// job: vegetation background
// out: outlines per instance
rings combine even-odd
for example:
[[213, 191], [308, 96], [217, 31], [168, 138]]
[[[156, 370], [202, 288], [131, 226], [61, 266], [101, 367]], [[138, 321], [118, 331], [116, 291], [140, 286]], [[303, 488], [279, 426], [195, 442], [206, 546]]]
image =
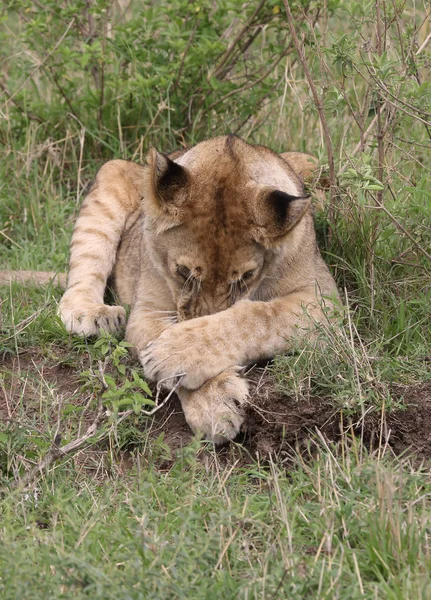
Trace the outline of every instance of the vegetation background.
[[[327, 184], [325, 193], [314, 186], [319, 240], [347, 305], [345, 337], [329, 337], [330, 351], [323, 354], [311, 349], [275, 360], [271, 375], [298, 410], [306, 397], [329, 397], [343, 424], [360, 422], [373, 411], [381, 418], [404, 404], [394, 389], [422, 390], [430, 379], [431, 305], [431, 40], [430, 3], [405, 0], [264, 0], [252, 2], [197, 0], [3, 0], [0, 18], [0, 268], [65, 271], [72, 227], [81, 203], [100, 164], [116, 156], [142, 162], [151, 145], [166, 151], [229, 131], [277, 150], [302, 150], [317, 156]], [[411, 600], [431, 598], [430, 493], [429, 461], [393, 456], [388, 432], [376, 447], [367, 450], [351, 426], [331, 445], [321, 433], [310, 431], [308, 452], [291, 447], [288, 454], [239, 458], [246, 452], [234, 447], [221, 456], [199, 439], [173, 455], [161, 432], [149, 435], [155, 399], [121, 342], [107, 336], [94, 343], [68, 338], [56, 316], [59, 291], [11, 285], [0, 290], [0, 392], [0, 466], [1, 470], [0, 591], [2, 598], [367, 598]], [[59, 375], [67, 369], [77, 376], [72, 384]]]

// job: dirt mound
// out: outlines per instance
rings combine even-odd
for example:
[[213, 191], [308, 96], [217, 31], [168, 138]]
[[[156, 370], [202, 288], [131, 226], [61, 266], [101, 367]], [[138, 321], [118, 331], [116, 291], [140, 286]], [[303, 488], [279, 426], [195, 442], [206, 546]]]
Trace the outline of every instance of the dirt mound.
[[[363, 418], [359, 415], [345, 414], [328, 399], [316, 397], [299, 401], [278, 391], [268, 376], [262, 378], [262, 373], [257, 372], [253, 377], [250, 403], [246, 411], [245, 432], [239, 441], [250, 455], [265, 458], [270, 454], [291, 454], [293, 448], [301, 450], [306, 450], [311, 437], [315, 437], [318, 430], [329, 441], [338, 441], [343, 434], [350, 432], [361, 438], [369, 449], [374, 450], [381, 445], [388, 445], [397, 456], [408, 451], [418, 459], [431, 459], [431, 382], [394, 388], [394, 396], [403, 404], [403, 408], [387, 413], [370, 412]], [[163, 429], [166, 442], [173, 451], [190, 442], [192, 436], [182, 413], [179, 401], [174, 399], [164, 413], [157, 415], [153, 426], [158, 433]]]
[[[292, 453], [292, 449], [306, 450], [311, 438], [321, 434], [327, 441], [338, 441], [343, 434], [349, 431], [362, 439], [367, 446], [372, 449], [385, 445], [398, 455], [405, 452], [413, 454], [420, 460], [431, 459], [431, 382], [415, 385], [393, 387], [393, 393], [403, 407], [388, 413], [369, 412], [363, 417], [344, 413], [328, 399], [318, 397], [299, 400], [279, 392], [265, 369], [256, 369], [251, 374], [251, 392], [250, 403], [246, 410], [245, 432], [239, 440], [245, 456], [265, 458], [272, 454], [280, 455]], [[80, 390], [76, 369], [63, 364], [49, 365], [44, 357], [28, 353], [18, 358], [2, 358], [2, 370], [7, 373], [5, 385], [0, 387], [0, 418], [7, 419], [15, 415], [15, 403], [25, 401], [27, 417], [39, 411], [40, 385], [31, 385], [31, 380], [44, 382], [44, 388], [62, 397], [64, 403], [84, 404], [87, 400]], [[186, 422], [178, 399], [173, 398], [148, 421], [150, 437], [155, 440], [163, 431], [165, 445], [170, 448], [172, 456], [191, 441], [193, 436]], [[221, 456], [227, 452], [226, 448], [219, 450]], [[53, 409], [53, 419], [58, 417]]]

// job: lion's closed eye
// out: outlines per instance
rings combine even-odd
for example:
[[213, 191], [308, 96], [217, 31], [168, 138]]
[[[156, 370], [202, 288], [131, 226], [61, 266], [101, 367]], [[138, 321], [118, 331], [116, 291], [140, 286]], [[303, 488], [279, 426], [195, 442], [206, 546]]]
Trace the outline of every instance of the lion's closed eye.
[[254, 276], [255, 272], [254, 270], [249, 270], [245, 272], [240, 279], [245, 280], [249, 280]]
[[184, 280], [188, 280], [188, 279], [193, 277], [192, 272], [189, 268], [184, 265], [177, 265], [176, 270], [178, 275], [180, 275]]

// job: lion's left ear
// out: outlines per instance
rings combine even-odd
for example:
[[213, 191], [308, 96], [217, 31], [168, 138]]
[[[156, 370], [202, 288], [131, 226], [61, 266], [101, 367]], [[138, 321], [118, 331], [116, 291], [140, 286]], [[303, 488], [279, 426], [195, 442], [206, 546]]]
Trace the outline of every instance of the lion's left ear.
[[174, 162], [167, 156], [158, 152], [155, 148], [151, 148], [147, 156], [147, 165], [143, 168], [139, 179], [135, 182], [142, 195], [142, 201], [144, 209], [144, 213], [157, 222], [159, 232], [180, 224], [184, 215], [184, 207], [187, 202], [189, 191], [189, 175], [185, 168]]
[[300, 176], [304, 182], [311, 181], [316, 174], [318, 169], [318, 160], [313, 156], [305, 153], [295, 152], [284, 152], [279, 155], [289, 164], [296, 174]]
[[256, 225], [255, 236], [256, 241], [267, 247], [278, 244], [301, 220], [307, 211], [311, 203], [311, 197], [307, 194], [300, 196], [294, 196], [285, 192], [272, 188], [267, 188], [261, 191], [257, 199], [255, 211], [255, 223]]

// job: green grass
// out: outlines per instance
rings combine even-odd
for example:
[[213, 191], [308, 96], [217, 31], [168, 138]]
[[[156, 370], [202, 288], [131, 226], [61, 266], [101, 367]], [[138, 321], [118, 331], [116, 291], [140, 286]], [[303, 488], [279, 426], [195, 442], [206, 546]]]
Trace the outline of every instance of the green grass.
[[[407, 409], [397, 389], [415, 390], [430, 379], [431, 319], [430, 69], [427, 20], [423, 8], [386, 3], [367, 4], [332, 0], [326, 3], [289, 3], [303, 38], [309, 68], [321, 99], [334, 152], [336, 177], [333, 203], [314, 189], [318, 238], [346, 306], [341, 334], [322, 329], [323, 346], [276, 358], [270, 374], [298, 413], [308, 402], [325, 399], [341, 417], [344, 429], [331, 444], [320, 431], [298, 432], [298, 446], [286, 446], [280, 432], [280, 453], [251, 455], [241, 445], [218, 451], [198, 439], [173, 447], [165, 426], [140, 412], [136, 392], [144, 396], [139, 367], [113, 338], [87, 342], [67, 335], [56, 314], [60, 291], [11, 285], [0, 289], [0, 596], [5, 599], [90, 598], [399, 599], [431, 599], [429, 457], [420, 462], [412, 449], [396, 458], [382, 424], [389, 413]], [[315, 154], [327, 175], [329, 158], [317, 112], [289, 36], [282, 1], [268, 0], [253, 18], [256, 6], [206, 0], [124, 4], [46, 1], [43, 8], [24, 0], [3, 12], [0, 23], [1, 62], [5, 75], [0, 94], [0, 145], [5, 149], [0, 162], [0, 269], [66, 270], [71, 232], [83, 198], [102, 162], [116, 156], [142, 161], [151, 144], [165, 151], [230, 131], [278, 150], [298, 150]], [[102, 400], [111, 414], [86, 445], [26, 481], [26, 476], [54, 450], [55, 437], [61, 446], [78, 438], [92, 422]], [[362, 432], [348, 423], [363, 423], [366, 414], [381, 418], [375, 439], [364, 445]], [[229, 46], [244, 25], [248, 25], [229, 54]], [[402, 438], [402, 427], [391, 435]]]
[[287, 478], [282, 466], [257, 464], [249, 468], [227, 468], [210, 452], [205, 466], [199, 461], [199, 444], [186, 448], [167, 474], [134, 459], [127, 474], [118, 475], [114, 467], [102, 483], [76, 472], [71, 464], [58, 467], [31, 492], [13, 491], [2, 500], [1, 589], [3, 598], [168, 598], [371, 598], [412, 599], [429, 597], [431, 559], [426, 528], [431, 524], [427, 501], [431, 491], [429, 479], [424, 473], [412, 471], [407, 462], [397, 464], [367, 458], [355, 459], [358, 441], [353, 441], [353, 447], [346, 443], [342, 461], [334, 455], [335, 449], [318, 442], [311, 462], [296, 458]]

